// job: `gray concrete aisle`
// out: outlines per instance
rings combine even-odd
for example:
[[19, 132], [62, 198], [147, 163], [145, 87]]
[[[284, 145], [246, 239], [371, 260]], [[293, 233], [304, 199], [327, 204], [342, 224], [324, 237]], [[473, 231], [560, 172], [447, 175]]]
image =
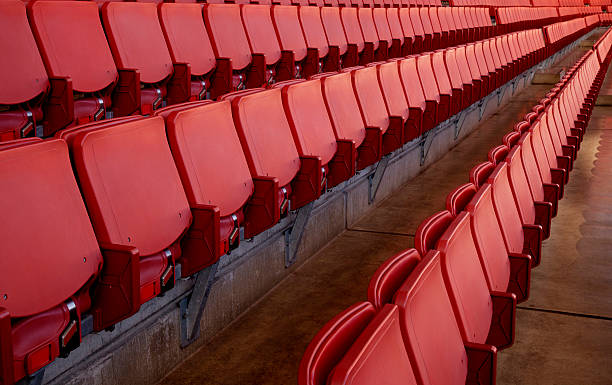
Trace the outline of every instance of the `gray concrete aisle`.
[[[226, 385], [241, 384], [295, 384], [299, 362], [306, 347], [314, 335], [328, 320], [353, 303], [365, 300], [368, 280], [380, 264], [395, 253], [413, 246], [415, 230], [423, 219], [444, 208], [446, 194], [460, 184], [467, 182], [469, 170], [476, 164], [485, 161], [487, 150], [501, 142], [501, 137], [550, 89], [552, 85], [531, 85], [518, 94], [500, 111], [481, 123], [477, 129], [441, 159], [408, 183], [302, 265], [245, 313], [161, 381], [163, 385], [180, 384]], [[610, 321], [523, 309], [519, 313], [519, 341], [509, 353], [503, 352], [500, 358], [500, 383], [553, 384], [557, 382], [529, 382], [528, 378], [543, 360], [554, 373], [553, 363], [563, 346], [571, 346], [571, 330], [607, 330], [607, 334], [585, 341], [595, 355], [578, 359], [581, 365], [590, 358], [589, 369], [606, 356], [602, 349], [605, 337], [609, 342], [612, 330]], [[596, 290], [595, 280], [588, 286], [582, 286], [594, 265], [571, 265], [571, 255], [563, 259], [556, 247], [567, 247], [562, 240], [577, 239], [578, 223], [573, 218], [571, 202], [577, 196], [584, 196], [585, 181], [580, 175], [593, 145], [594, 128], [587, 137], [562, 206], [553, 228], [560, 243], [554, 246], [554, 238], [546, 242], [543, 265], [534, 274], [534, 292], [539, 291], [526, 306], [580, 313], [598, 314], [603, 310], [594, 306], [576, 306], [589, 290]], [[553, 344], [544, 342], [555, 338], [533, 328], [553, 329], [554, 316], [562, 320], [556, 328], [564, 337]], [[564, 284], [548, 284], [554, 275], [574, 268], [573, 281], [560, 276]], [[590, 239], [581, 242], [585, 258], [598, 258], [602, 264], [605, 256], [594, 256]], [[601, 240], [606, 234], [597, 222], [584, 230]], [[583, 303], [606, 307], [593, 292], [592, 300]], [[553, 297], [566, 302], [567, 307], [545, 301]], [[535, 368], [523, 377], [516, 377], [515, 372], [523, 372], [523, 368]], [[544, 344], [547, 349], [543, 354], [540, 347], [531, 348], [531, 344]], [[557, 365], [570, 369], [574, 366], [560, 360]], [[608, 279], [598, 291], [604, 292], [610, 287]], [[601, 268], [600, 276], [612, 271], [608, 266]], [[607, 316], [612, 313], [608, 295]], [[573, 384], [595, 383], [573, 380]], [[580, 210], [585, 211], [589, 203], [584, 203]], [[591, 215], [604, 212], [600, 208]], [[564, 291], [574, 291], [573, 296]], [[608, 237], [608, 247], [612, 245]]]

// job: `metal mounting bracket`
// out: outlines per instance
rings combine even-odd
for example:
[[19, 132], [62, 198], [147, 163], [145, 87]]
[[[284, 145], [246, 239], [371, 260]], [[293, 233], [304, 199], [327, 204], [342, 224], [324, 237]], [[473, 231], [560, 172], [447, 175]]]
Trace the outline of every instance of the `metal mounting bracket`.
[[210, 292], [211, 287], [217, 272], [219, 261], [215, 263], [197, 274], [195, 284], [190, 295], [179, 301], [180, 313], [180, 329], [181, 348], [184, 348], [192, 344], [200, 336], [200, 323]]
[[489, 101], [488, 94], [484, 99], [483, 98], [479, 104], [479, 121], [481, 121], [483, 117], [485, 111]]
[[304, 232], [313, 208], [314, 202], [311, 202], [297, 210], [297, 215], [293, 226], [285, 231], [285, 267], [288, 268], [295, 263], [297, 256], [297, 252]]
[[504, 84], [503, 86], [498, 89], [498, 96], [497, 100], [498, 106], [500, 106], [506, 91], [508, 87], [507, 88], [507, 84]]
[[368, 203], [371, 204], [373, 203], [375, 198], [381, 182], [387, 167], [390, 159], [389, 155], [387, 155], [382, 157], [380, 161], [377, 164], [376, 169], [374, 173], [368, 176], [368, 184], [369, 188]]
[[[455, 122], [454, 129], [455, 127], [454, 134], [454, 139], [455, 141], [458, 137], [461, 131], [467, 115], [467, 110], [462, 110], [459, 114], [458, 118]], [[421, 164], [422, 165], [424, 161], [424, 159], [422, 159]]]
[[[433, 141], [433, 135], [431, 135], [431, 132], [426, 132], [428, 133], [423, 134], [423, 138], [421, 142], [419, 143], [420, 149], [420, 166], [423, 166], [426, 160]], [[432, 137], [431, 140], [428, 141], [429, 137]]]

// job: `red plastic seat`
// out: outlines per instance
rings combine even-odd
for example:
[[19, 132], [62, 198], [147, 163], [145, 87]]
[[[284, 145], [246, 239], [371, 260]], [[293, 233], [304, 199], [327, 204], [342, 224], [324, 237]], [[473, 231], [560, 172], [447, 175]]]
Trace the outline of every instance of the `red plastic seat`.
[[[470, 171], [470, 181], [476, 188], [480, 188], [488, 179], [491, 174], [495, 168], [497, 163], [493, 163], [492, 161], [487, 161], [489, 162], [484, 162], [477, 165], [473, 167]], [[506, 149], [505, 154], [509, 153], [507, 147], [503, 146]]]
[[514, 324], [516, 304], [516, 296], [509, 293], [489, 290], [471, 231], [470, 218], [468, 212], [461, 212], [453, 221], [439, 239], [436, 248], [440, 253], [443, 277], [459, 326], [463, 340], [476, 343], [484, 343], [493, 345], [500, 349], [506, 348], [512, 345], [514, 338]]
[[531, 193], [535, 202], [549, 202], [552, 206], [550, 215], [553, 217], [557, 214], [558, 203], [560, 192], [560, 186], [543, 181], [537, 159], [533, 147], [533, 140], [531, 133], [527, 132], [520, 139], [519, 144], [521, 147], [521, 158]]
[[275, 188], [270, 187], [270, 191], [277, 191], [278, 202], [276, 206], [267, 208], [270, 212], [274, 212], [277, 220], [290, 209], [296, 209], [316, 199], [320, 196], [324, 179], [322, 158], [309, 155], [300, 156], [293, 137], [291, 128], [284, 111], [282, 98], [280, 89], [250, 90], [225, 95], [220, 99], [231, 101], [234, 119], [247, 161], [253, 177], [267, 179], [274, 182]]
[[475, 44], [467, 44], [465, 47], [465, 54], [468, 65], [469, 70], [472, 77], [472, 82], [473, 86], [472, 91], [473, 98], [475, 95], [477, 99], [474, 101], [484, 98], [488, 93], [488, 76], [482, 76], [486, 73], [480, 67], [486, 64], [484, 63], [480, 64], [476, 55]]
[[392, 303], [394, 295], [417, 265], [420, 261], [421, 257], [416, 249], [409, 249], [399, 253], [388, 259], [378, 268], [372, 277], [368, 287], [368, 301], [374, 305], [378, 309], [382, 308], [388, 303]]
[[518, 253], [527, 254], [532, 257], [532, 266], [536, 266], [540, 264], [541, 249], [541, 245], [543, 237], [541, 226], [530, 224], [523, 224], [519, 212], [510, 184], [508, 173], [508, 167], [506, 162], [500, 163], [489, 177], [488, 182], [492, 187], [494, 207], [506, 245], [507, 250], [511, 253]]
[[[50, 84], [45, 68], [28, 22], [24, 2], [15, 0], [13, 1], [4, 1], [0, 3], [0, 28], [2, 35], [11, 37], [0, 40], [0, 51], [5, 53], [5, 58], [0, 65], [0, 105], [7, 106], [0, 114], [0, 141], [11, 140], [33, 135], [37, 126], [42, 124], [43, 116], [41, 104]], [[51, 122], [57, 119], [65, 121], [62, 110], [56, 111], [51, 110], [47, 112], [50, 116], [47, 120]]]
[[435, 120], [428, 124], [432, 127], [446, 120], [450, 115], [450, 101], [451, 95], [441, 95], [436, 80], [432, 66], [431, 54], [424, 54], [416, 57], [417, 66], [417, 70], [420, 81], [426, 100], [426, 107], [425, 116], [431, 115]]
[[[405, 56], [409, 53], [408, 46], [407, 48], [408, 42], [403, 31], [399, 16], [399, 8], [386, 8], [386, 16], [388, 24], [390, 36], [391, 36], [391, 43], [388, 54], [389, 58], [393, 58]], [[377, 12], [374, 16], [380, 17]], [[375, 22], [378, 20], [375, 17]], [[378, 35], [381, 35], [380, 30]]]
[[220, 257], [239, 245], [240, 226], [244, 224], [250, 234], [253, 222], [263, 222], [265, 218], [252, 218], [261, 213], [257, 201], [248, 201], [254, 190], [254, 185], [232, 118], [231, 108], [228, 102], [217, 102], [177, 105], [164, 111], [168, 140], [194, 218], [192, 228], [200, 230], [201, 236], [197, 238], [191, 236], [182, 243], [183, 253], [192, 257], [182, 263], [182, 274], [188, 276], [216, 262]]
[[372, 129], [379, 129], [382, 137], [382, 153], [387, 154], [401, 147], [404, 143], [404, 128], [402, 116], [390, 116], [387, 111], [385, 101], [377, 77], [377, 71], [375, 65], [364, 68], [355, 69], [351, 71], [353, 87], [359, 104], [361, 115], [364, 121], [364, 125]]
[[[36, 37], [51, 80], [53, 98], [49, 100], [47, 110], [56, 112], [53, 116], [48, 116], [43, 135], [49, 135], [68, 125], [81, 124], [105, 118], [106, 111], [111, 109], [111, 94], [118, 76], [114, 61], [101, 24], [98, 9], [95, 3], [87, 2], [76, 3], [61, 1], [31, 3], [29, 10], [33, 31]], [[57, 103], [58, 99], [64, 102]]]
[[[450, 48], [443, 51], [444, 62], [452, 89], [452, 95], [451, 99], [452, 111], [456, 113], [463, 109], [467, 108], [471, 103], [471, 82], [464, 90], [464, 85], [462, 76], [462, 72], [456, 59], [456, 53], [454, 48]], [[434, 57], [433, 65], [438, 66], [442, 66], [439, 62], [439, 57]]]
[[440, 237], [448, 227], [452, 221], [454, 217], [447, 209], [434, 214], [423, 220], [420, 224], [415, 233], [415, 238], [414, 242], [416, 250], [418, 251], [420, 255], [426, 255], [431, 250], [433, 250]]
[[119, 71], [119, 80], [116, 88], [121, 90], [113, 103], [113, 111], [116, 116], [123, 116], [138, 112], [144, 115], [151, 114], [155, 109], [163, 107], [165, 103], [174, 104], [187, 101], [191, 89], [191, 80], [186, 71], [179, 69], [174, 71], [173, 64], [158, 17], [156, 5], [152, 3], [134, 3], [110, 2], [102, 6], [102, 18], [110, 47]]
[[422, 111], [420, 108], [410, 107], [406, 98], [403, 87], [401, 87], [401, 79], [399, 73], [397, 62], [393, 61], [384, 63], [377, 64], [378, 80], [382, 92], [389, 116], [394, 116], [401, 117], [404, 129], [403, 138], [405, 143], [419, 136], [422, 116]]
[[[360, 27], [364, 42], [364, 53], [361, 58], [360, 64], [365, 65], [371, 62], [376, 61], [386, 60], [388, 56], [388, 49], [390, 42], [385, 39], [385, 37], [379, 37], [377, 29], [380, 27], [375, 24], [372, 8], [359, 8], [357, 14]], [[371, 45], [372, 57], [370, 58], [365, 58], [364, 55], [369, 55], [370, 47]], [[386, 14], [383, 9], [379, 9], [379, 14], [384, 14], [386, 20]], [[386, 37], [390, 37], [388, 33]]]
[[366, 45], [359, 21], [359, 12], [360, 8], [345, 7], [340, 9], [340, 16], [344, 32], [348, 45], [347, 53], [343, 59], [342, 67], [346, 68], [358, 65], [363, 65], [373, 61], [374, 59], [374, 51], [378, 45], [375, 47], [373, 42], [369, 41], [367, 45]]
[[[190, 101], [210, 99], [211, 80], [216, 66], [216, 61], [212, 46], [204, 24], [201, 5], [193, 4], [163, 3], [158, 9], [160, 21], [173, 63], [176, 70], [190, 71], [191, 87], [188, 98]], [[183, 90], [186, 94], [189, 90]]]
[[382, 380], [385, 384], [394, 385], [404, 384], [409, 385], [417, 384], [408, 354], [405, 348], [400, 327], [400, 314], [397, 306], [388, 304], [377, 313], [371, 303], [364, 302], [355, 304], [332, 319], [318, 332], [309, 345], [300, 363], [298, 385], [316, 385], [371, 384]]
[[497, 87], [497, 81], [495, 68], [493, 65], [492, 61], [487, 60], [484, 51], [484, 42], [478, 42], [474, 44], [475, 55], [478, 62], [481, 74], [481, 78], [485, 79], [486, 87], [486, 93], [488, 94], [494, 91]]
[[66, 143], [60, 140], [39, 141], [29, 138], [4, 146], [0, 145], [0, 173], [3, 183], [3, 198], [0, 202], [3, 218], [0, 234], [0, 280], [3, 286], [0, 301], [0, 376], [4, 384], [12, 384], [36, 372], [60, 356], [65, 356], [79, 345], [81, 340], [80, 316], [90, 310], [91, 302], [89, 288], [102, 266], [102, 257], [73, 173]]
[[451, 214], [454, 218], [455, 217], [460, 214], [471, 200], [476, 193], [477, 189], [476, 185], [474, 183], [470, 182], [457, 187], [453, 190], [447, 195], [445, 204], [447, 209]]
[[[280, 62], [277, 68], [277, 80], [299, 78], [306, 78], [319, 72], [319, 56], [317, 51], [313, 50], [308, 50], [298, 15], [298, 7], [276, 5], [272, 7], [271, 13], [277, 38], [280, 44], [281, 54]], [[319, 26], [322, 32], [322, 25], [319, 21]], [[290, 73], [283, 73], [288, 70]]]
[[[393, 38], [391, 32], [390, 25], [387, 16], [387, 8], [374, 8], [372, 11], [373, 22], [375, 27], [375, 32], [379, 42], [379, 47], [375, 54], [375, 59], [379, 61], [392, 57], [390, 53], [393, 45]], [[366, 29], [365, 28], [366, 24], [363, 24], [360, 18], [360, 23], [362, 23], [362, 30], [365, 34]], [[399, 53], [399, 40], [396, 45], [395, 52]], [[374, 38], [374, 34], [370, 32], [370, 33]], [[397, 19], [397, 23], [399, 24], [399, 19]]]
[[[419, 8], [410, 7], [412, 8], [407, 9], [408, 19], [411, 23], [412, 29], [414, 35], [413, 48], [412, 53], [418, 53], [431, 50], [431, 38], [427, 39], [426, 34], [420, 15]], [[407, 26], [408, 21], [404, 22], [402, 19], [402, 25], [406, 24]], [[400, 9], [400, 15], [403, 13]]]
[[434, 42], [438, 42], [433, 44], [436, 49], [444, 48], [448, 46], [448, 33], [442, 30], [442, 26], [438, 14], [438, 9], [441, 7], [428, 7], [428, 14], [432, 29]]
[[321, 77], [324, 98], [337, 140], [349, 140], [354, 142], [357, 149], [357, 169], [360, 170], [380, 160], [382, 153], [382, 133], [380, 128], [371, 128], [365, 127], [363, 119], [361, 117], [360, 108], [352, 85], [351, 74], [345, 72], [329, 76]]
[[[437, 115], [435, 109], [438, 104], [431, 103], [427, 103], [425, 97], [417, 69], [417, 61], [416, 57], [410, 57], [405, 59], [398, 61], [398, 68], [402, 84], [409, 106], [413, 112], [413, 116], [414, 128], [411, 127], [411, 131], [417, 137], [434, 127]], [[417, 128], [421, 129], [417, 133]]]
[[[422, 7], [418, 8], [420, 21], [423, 28], [424, 36], [423, 44], [424, 48], [424, 51], [430, 51], [438, 49], [440, 44], [440, 36], [434, 34], [432, 23], [429, 14], [429, 7]], [[414, 17], [412, 20], [414, 21]]]
[[71, 141], [71, 151], [81, 187], [98, 241], [103, 245], [107, 244], [116, 245], [112, 258], [105, 258], [105, 268], [97, 289], [97, 299], [94, 303], [94, 330], [102, 330], [135, 313], [142, 304], [173, 287], [175, 262], [190, 255], [182, 255], [180, 241], [187, 232], [192, 221], [192, 215], [166, 137], [164, 122], [161, 116], [122, 122], [112, 125], [102, 122], [99, 129], [92, 127], [81, 130]]
[[400, 8], [398, 11], [398, 16], [400, 21], [400, 25], [402, 29], [404, 38], [404, 44], [402, 48], [402, 55], [406, 56], [410, 54], [421, 52], [422, 48], [422, 38], [416, 38], [410, 15], [410, 11], [409, 8]]
[[414, 369], [418, 383], [437, 385], [458, 385], [468, 383], [468, 379], [475, 379], [484, 384], [495, 384], [497, 349], [493, 346], [469, 342], [463, 339], [457, 321], [443, 278], [440, 252], [430, 251], [416, 267], [395, 295], [394, 302], [400, 309], [400, 322], [403, 338], [410, 357], [413, 357]]
[[329, 52], [324, 71], [336, 71], [343, 67], [349, 67], [357, 64], [358, 60], [357, 45], [351, 45], [350, 47], [345, 34], [340, 12], [342, 8], [336, 7], [324, 7], [320, 9], [321, 19], [329, 45]]
[[440, 103], [448, 110], [447, 115], [449, 117], [457, 113], [461, 110], [461, 97], [460, 93], [454, 91], [445, 63], [443, 50], [439, 50], [431, 54], [431, 66], [440, 94]]
[[436, 7], [439, 21], [442, 32], [443, 41], [445, 41], [444, 47], [452, 46], [458, 44], [459, 37], [456, 25], [452, 15], [451, 7]]
[[[466, 46], [460, 46], [455, 49], [455, 57], [463, 83], [464, 96], [468, 94], [471, 95], [471, 100], [466, 101], [464, 97], [464, 106], [467, 102], [468, 106], [474, 103], [480, 99], [481, 89], [481, 83], [479, 71], [473, 73], [466, 54]], [[476, 69], [478, 68], [476, 63]]]
[[[317, 73], [327, 71], [337, 71], [340, 67], [339, 61], [340, 55], [338, 47], [332, 48], [329, 45], [321, 17], [321, 12], [318, 7], [306, 6], [297, 7], [299, 20], [307, 48], [306, 59], [302, 69], [303, 77], [307, 78]], [[277, 31], [281, 28], [277, 24]], [[316, 59], [316, 63], [311, 62]]]

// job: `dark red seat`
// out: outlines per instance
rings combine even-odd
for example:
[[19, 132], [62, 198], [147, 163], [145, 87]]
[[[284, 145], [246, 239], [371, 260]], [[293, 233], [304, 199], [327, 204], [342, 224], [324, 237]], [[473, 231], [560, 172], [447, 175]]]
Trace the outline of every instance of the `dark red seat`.
[[71, 150], [75, 166], [97, 239], [103, 247], [107, 244], [116, 245], [112, 255], [105, 258], [105, 267], [98, 285], [94, 302], [94, 330], [102, 330], [135, 313], [142, 304], [173, 287], [175, 263], [181, 260], [181, 240], [187, 232], [192, 221], [192, 216], [179, 175], [167, 142], [164, 121], [160, 116], [151, 118], [122, 121], [112, 124], [101, 122], [99, 128], [91, 127], [84, 128], [71, 139]]
[[152, 3], [134, 3], [110, 2], [102, 6], [102, 18], [110, 47], [113, 54], [119, 75], [113, 110], [115, 116], [121, 116], [139, 113], [146, 115], [151, 114], [155, 109], [163, 107], [166, 103], [173, 104], [187, 101], [190, 97], [191, 85], [190, 75], [185, 71], [179, 68], [175, 71], [159, 20], [156, 5]]
[[457, 187], [453, 190], [447, 195], [445, 204], [447, 209], [451, 214], [454, 218], [455, 217], [460, 214], [471, 200], [477, 191], [477, 187], [471, 182]]
[[29, 138], [0, 146], [0, 173], [4, 192], [0, 204], [3, 217], [0, 234], [0, 280], [3, 286], [0, 301], [0, 378], [3, 384], [12, 384], [27, 376], [32, 375], [59, 357], [65, 357], [81, 343], [81, 316], [91, 308], [90, 287], [102, 267], [102, 256], [73, 173], [66, 143], [60, 140], [41, 141]]
[[448, 227], [454, 218], [450, 211], [446, 210], [434, 214], [423, 220], [420, 224], [415, 233], [415, 238], [414, 242], [416, 250], [418, 251], [420, 255], [426, 255], [429, 251], [434, 249], [440, 237]]
[[[0, 2], [0, 27], [2, 35], [11, 37], [0, 40], [0, 50], [5, 53], [5, 58], [0, 65], [0, 105], [4, 106], [0, 115], [0, 141], [11, 140], [33, 135], [38, 125], [42, 125], [43, 117], [42, 100], [51, 85], [28, 22], [25, 5], [22, 1], [13, 0]], [[50, 123], [57, 119], [63, 123], [66, 120], [62, 110], [56, 111], [52, 109], [46, 113], [51, 115], [47, 119]]]
[[216, 61], [212, 46], [204, 24], [201, 5], [195, 4], [162, 3], [158, 8], [159, 17], [175, 70], [190, 71], [191, 83], [191, 90], [181, 90], [190, 96], [187, 98], [191, 101], [207, 99], [211, 97], [210, 93], [212, 77], [215, 75]]
[[[490, 175], [496, 167], [497, 162], [495, 163], [490, 161], [481, 163], [473, 167], [470, 171], [470, 182], [477, 188], [481, 187], [488, 179]], [[507, 147], [503, 146], [506, 150], [506, 155], [508, 151]]]

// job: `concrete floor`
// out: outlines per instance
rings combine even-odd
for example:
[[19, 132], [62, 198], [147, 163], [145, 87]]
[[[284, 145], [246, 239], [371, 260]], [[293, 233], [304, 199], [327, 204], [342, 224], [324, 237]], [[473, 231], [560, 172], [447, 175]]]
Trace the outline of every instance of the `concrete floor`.
[[[467, 182], [469, 170], [476, 164], [485, 160], [488, 149], [501, 142], [501, 137], [544, 95], [551, 85], [530, 85], [519, 94], [504, 108], [492, 116], [444, 157], [415, 178], [311, 258], [205, 346], [168, 375], [160, 384], [195, 384], [218, 385], [247, 384], [295, 384], [299, 362], [306, 347], [318, 330], [332, 317], [355, 302], [365, 300], [369, 278], [381, 263], [395, 253], [413, 246], [414, 232], [424, 218], [443, 209], [446, 194], [460, 184]], [[559, 215], [553, 222], [552, 235], [544, 244], [542, 264], [532, 272], [532, 297], [518, 309], [517, 340], [514, 347], [501, 353], [498, 364], [498, 384], [612, 384], [612, 257], [612, 145], [612, 111], [609, 107], [597, 107], [559, 209]], [[575, 59], [575, 53], [557, 65], [557, 70]]]

